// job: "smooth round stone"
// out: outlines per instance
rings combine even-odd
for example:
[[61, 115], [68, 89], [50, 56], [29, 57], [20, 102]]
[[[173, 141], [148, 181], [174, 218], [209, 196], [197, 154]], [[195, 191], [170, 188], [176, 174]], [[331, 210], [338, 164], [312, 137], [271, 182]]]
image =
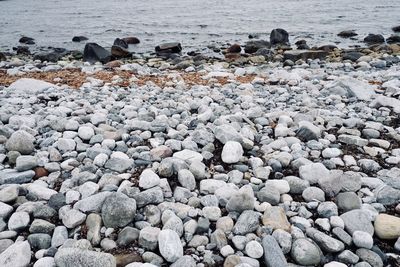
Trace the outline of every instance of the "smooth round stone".
[[21, 212], [16, 212], [12, 214], [8, 222], [8, 229], [14, 231], [20, 231], [24, 229], [28, 226], [30, 221], [30, 217], [28, 213], [23, 211]]
[[80, 126], [78, 130], [78, 135], [81, 139], [86, 141], [91, 139], [94, 135], [95, 134], [94, 129], [88, 126]]
[[255, 259], [261, 258], [263, 255], [263, 251], [264, 253], [262, 246], [259, 242], [252, 240], [254, 241], [251, 241], [246, 244], [245, 251], [248, 256]]
[[379, 238], [384, 239], [396, 239], [400, 237], [400, 218], [391, 215], [383, 214], [379, 214], [376, 219], [374, 225], [375, 229], [375, 233]]
[[143, 171], [139, 178], [139, 186], [144, 189], [148, 189], [156, 186], [160, 184], [160, 178], [154, 171], [150, 169], [147, 169]]
[[230, 255], [234, 254], [234, 249], [229, 245], [225, 245], [227, 246], [222, 247], [220, 250], [221, 255], [225, 257], [229, 256]]
[[34, 150], [34, 144], [35, 138], [29, 133], [23, 130], [18, 130], [12, 134], [6, 143], [6, 147], [8, 151], [17, 151], [22, 154], [25, 155], [31, 154]]
[[319, 248], [311, 242], [306, 239], [302, 238], [293, 242], [292, 246], [291, 255], [296, 262], [301, 265], [317, 265], [319, 264], [321, 260], [321, 256]]
[[311, 187], [307, 188], [303, 191], [302, 196], [303, 197], [305, 201], [309, 202], [314, 201], [318, 201], [322, 202], [325, 201], [325, 195], [324, 191], [317, 187]]
[[373, 239], [371, 235], [369, 233], [361, 231], [355, 231], [352, 236], [354, 245], [355, 245], [360, 248], [362, 248], [371, 249], [373, 245]]

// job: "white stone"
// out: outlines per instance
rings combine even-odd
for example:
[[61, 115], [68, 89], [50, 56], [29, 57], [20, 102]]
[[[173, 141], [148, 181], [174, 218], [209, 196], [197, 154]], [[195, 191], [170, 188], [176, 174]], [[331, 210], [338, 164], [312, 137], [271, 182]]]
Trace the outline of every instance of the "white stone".
[[144, 189], [148, 189], [156, 186], [160, 184], [160, 178], [153, 170], [149, 169], [145, 169], [142, 173], [139, 178], [139, 187], [143, 188]]
[[164, 259], [169, 262], [172, 263], [178, 260], [179, 258], [183, 256], [183, 248], [182, 244], [178, 235], [175, 231], [167, 229], [160, 231], [160, 232], [158, 236], [159, 250]]
[[252, 258], [257, 259], [262, 257], [264, 252], [263, 249], [262, 245], [258, 242], [253, 240], [254, 241], [251, 241], [246, 244], [245, 251], [248, 256]]
[[224, 163], [226, 163], [230, 164], [239, 162], [240, 158], [242, 157], [244, 152], [242, 147], [240, 143], [235, 141], [228, 141], [224, 146], [222, 151], [221, 158]]

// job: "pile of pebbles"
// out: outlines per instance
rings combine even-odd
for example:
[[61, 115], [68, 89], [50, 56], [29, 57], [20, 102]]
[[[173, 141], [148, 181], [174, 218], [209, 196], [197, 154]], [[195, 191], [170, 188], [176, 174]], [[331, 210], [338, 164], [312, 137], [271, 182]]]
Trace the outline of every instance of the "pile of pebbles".
[[[210, 85], [186, 85], [177, 71], [126, 63], [119, 68], [152, 75], [169, 75], [175, 81], [161, 88], [150, 82], [138, 87], [133, 76], [131, 86], [123, 87], [91, 78], [78, 90], [31, 79], [20, 79], [8, 87], [0, 88], [0, 266], [81, 266], [126, 267], [176, 266], [273, 267], [288, 266], [365, 267], [398, 266], [400, 247], [400, 131], [399, 124], [400, 102], [400, 66], [397, 62], [388, 68], [382, 59], [365, 57], [357, 62], [329, 62], [310, 60], [300, 65], [286, 66], [279, 62], [255, 66], [237, 67], [222, 63], [188, 66], [185, 72], [200, 72]], [[243, 75], [255, 75], [250, 83], [240, 83], [237, 78]], [[229, 77], [228, 83], [219, 85], [217, 77]], [[85, 66], [81, 69], [102, 69], [103, 65]]]

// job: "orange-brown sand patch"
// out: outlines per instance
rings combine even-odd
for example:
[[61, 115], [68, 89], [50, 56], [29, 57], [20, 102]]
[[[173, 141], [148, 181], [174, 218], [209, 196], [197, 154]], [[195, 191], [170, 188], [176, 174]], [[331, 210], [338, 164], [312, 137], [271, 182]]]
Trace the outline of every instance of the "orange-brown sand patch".
[[[173, 74], [171, 78], [168, 73], [156, 76], [150, 75], [135, 75], [130, 71], [113, 70], [101, 71], [94, 74], [86, 74], [77, 69], [72, 69], [68, 70], [64, 70], [47, 72], [37, 72], [27, 73], [17, 76], [8, 76], [5, 70], [0, 70], [0, 86], [8, 86], [12, 83], [21, 78], [31, 78], [45, 81], [61, 85], [65, 84], [73, 88], [79, 88], [83, 83], [87, 82], [87, 78], [91, 77], [102, 80], [106, 83], [113, 81], [113, 77], [119, 76], [118, 82], [114, 84], [125, 88], [131, 84], [131, 78], [135, 77], [137, 79], [134, 83], [140, 86], [145, 84], [151, 82], [160, 87], [164, 87], [168, 83], [173, 82]], [[187, 85], [209, 85], [211, 81], [201, 78], [205, 74], [193, 73], [177, 72]], [[236, 77], [236, 81], [242, 83], [250, 83], [255, 77], [255, 75], [248, 75], [244, 76]], [[224, 85], [224, 84], [228, 83], [228, 78], [224, 77], [214, 78], [214, 82]]]

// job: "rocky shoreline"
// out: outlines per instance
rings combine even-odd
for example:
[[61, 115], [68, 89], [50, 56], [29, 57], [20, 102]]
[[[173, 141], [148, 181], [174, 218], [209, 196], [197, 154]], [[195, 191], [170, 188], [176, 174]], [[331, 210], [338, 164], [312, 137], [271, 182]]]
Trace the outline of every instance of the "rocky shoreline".
[[[198, 53], [182, 53], [185, 49], [176, 43], [159, 45], [154, 55], [131, 55], [117, 59], [92, 44], [78, 59], [73, 53], [66, 53], [53, 62], [30, 55], [4, 54], [0, 59], [0, 266], [106, 266], [150, 267], [155, 266], [202, 266], [246, 267], [315, 266], [338, 267], [400, 266], [400, 124], [400, 44], [369, 44], [361, 48], [342, 49], [332, 46], [309, 48], [305, 42], [298, 42], [293, 50], [285, 31], [276, 29], [269, 42], [258, 40], [242, 45], [227, 45], [216, 58]], [[95, 64], [101, 54], [110, 60]], [[121, 38], [114, 45], [123, 47], [127, 41]], [[93, 63], [83, 62], [81, 56]], [[119, 54], [125, 50], [114, 48]]]

